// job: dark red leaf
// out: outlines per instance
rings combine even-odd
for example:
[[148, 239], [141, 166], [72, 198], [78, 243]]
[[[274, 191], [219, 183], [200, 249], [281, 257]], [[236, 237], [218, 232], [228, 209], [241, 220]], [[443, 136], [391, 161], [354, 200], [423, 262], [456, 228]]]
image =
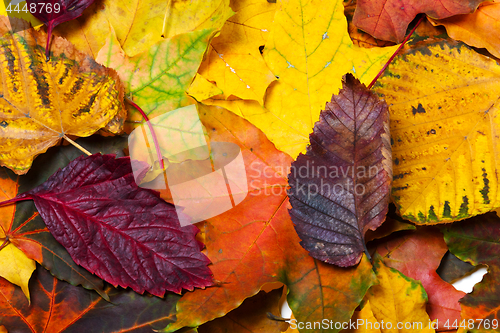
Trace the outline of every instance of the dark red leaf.
[[31, 14], [44, 23], [47, 27], [48, 32], [46, 48], [46, 55], [48, 60], [49, 54], [49, 46], [53, 28], [59, 24], [76, 18], [82, 15], [83, 11], [92, 4], [95, 0], [26, 0], [28, 6], [31, 10], [31, 4], [36, 5], [35, 11], [30, 10]]
[[88, 157], [80, 157], [74, 160], [66, 167], [52, 175], [47, 181], [34, 189], [18, 196], [15, 201], [31, 198], [51, 233], [68, 251], [75, 262], [115, 286], [130, 287], [139, 294], [145, 291], [161, 297], [167, 290], [179, 293], [183, 289], [191, 290], [195, 287], [204, 287], [212, 284], [211, 273], [208, 267], [209, 260], [201, 251], [203, 245], [194, 238], [199, 229], [192, 224], [181, 228], [174, 206], [161, 199], [157, 192], [138, 187], [134, 181], [129, 157], [115, 159], [114, 155], [104, 155], [96, 154]]
[[388, 125], [388, 106], [351, 75], [347, 74], [343, 81], [343, 89], [326, 104], [326, 109], [321, 112], [320, 119], [315, 125], [306, 154], [301, 154], [292, 165], [289, 177], [289, 194], [292, 207], [290, 214], [296, 230], [301, 240], [301, 244], [314, 258], [343, 267], [354, 265], [359, 262], [365, 247], [364, 235], [368, 229], [374, 230], [383, 223], [387, 213], [392, 175], [390, 143]]

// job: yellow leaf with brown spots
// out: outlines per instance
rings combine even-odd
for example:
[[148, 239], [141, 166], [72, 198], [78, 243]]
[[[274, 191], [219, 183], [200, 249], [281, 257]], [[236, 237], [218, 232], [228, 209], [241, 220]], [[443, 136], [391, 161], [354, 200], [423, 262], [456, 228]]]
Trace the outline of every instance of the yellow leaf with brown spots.
[[[63, 137], [68, 135], [80, 137], [89, 136], [102, 128], [114, 133], [121, 132], [126, 112], [123, 106], [123, 89], [115, 71], [98, 64], [88, 56], [79, 52], [65, 39], [58, 37], [52, 41], [50, 62], [45, 62], [44, 48], [46, 35], [29, 27], [27, 22], [12, 18], [0, 17], [0, 72], [1, 76], [0, 99], [0, 164], [9, 168], [18, 174], [23, 174], [27, 172], [36, 156], [59, 142]], [[15, 23], [13, 29], [20, 32], [12, 33], [10, 23]]]
[[472, 50], [464, 44], [450, 41], [441, 41], [412, 48], [396, 58], [374, 88], [389, 104], [394, 172], [392, 195], [402, 217], [420, 224], [434, 224], [458, 220], [487, 212], [500, 206], [500, 191], [498, 177], [500, 162], [498, 158], [500, 130], [499, 106], [498, 97], [500, 93], [500, 67], [495, 61]]

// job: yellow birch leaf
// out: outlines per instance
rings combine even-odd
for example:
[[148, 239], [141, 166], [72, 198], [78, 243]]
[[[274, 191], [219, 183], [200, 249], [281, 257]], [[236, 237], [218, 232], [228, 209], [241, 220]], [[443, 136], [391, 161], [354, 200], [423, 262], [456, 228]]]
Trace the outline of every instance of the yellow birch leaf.
[[[46, 37], [45, 33], [35, 31], [27, 22], [13, 18], [0, 17], [0, 61], [2, 65], [0, 69], [2, 86], [0, 90], [0, 164], [8, 167], [18, 174], [25, 174], [30, 167], [35, 156], [46, 151], [50, 147], [56, 144], [67, 135], [82, 137], [91, 135], [103, 127], [114, 134], [122, 131], [126, 111], [123, 106], [123, 89], [115, 71], [99, 65], [89, 57], [75, 50], [69, 42], [59, 37], [54, 38], [52, 42], [50, 62], [45, 61], [44, 48]], [[18, 32], [12, 34], [11, 25], [13, 29]]]
[[451, 38], [462, 41], [471, 46], [482, 48], [486, 48], [493, 56], [500, 57], [500, 0], [490, 2], [486, 2], [480, 5], [474, 13], [461, 15], [456, 15], [445, 19], [437, 20], [428, 18], [433, 25], [443, 25]]
[[237, 3], [237, 13], [226, 21], [219, 36], [213, 39], [206, 58], [200, 66], [199, 73], [208, 80], [214, 82], [223, 91], [226, 98], [237, 98], [249, 100], [256, 100], [262, 105], [267, 86], [276, 79], [263, 60], [260, 48], [265, 44], [274, 17], [276, 5], [263, 0], [244, 0]]
[[[12, 283], [19, 286], [30, 301], [30, 298], [28, 284], [31, 276], [36, 267], [35, 261], [29, 258], [20, 250], [9, 242], [5, 247], [0, 250], [0, 276]], [[0, 239], [0, 244], [3, 243], [4, 239]]]
[[500, 129], [499, 107], [498, 98], [500, 94], [500, 66], [493, 60], [477, 53], [462, 43], [439, 42], [416, 47], [397, 57], [374, 88], [388, 103], [390, 112], [393, 162], [394, 172], [392, 196], [403, 218], [422, 224], [433, 224], [458, 220], [487, 212], [500, 206], [500, 195], [498, 177], [500, 162], [498, 158]]
[[[295, 157], [306, 148], [314, 124], [319, 118], [319, 114], [334, 93], [341, 89], [341, 78], [347, 72], [352, 72], [363, 83], [369, 83], [381, 69], [386, 61], [396, 50], [396, 46], [391, 47], [366, 49], [354, 46], [349, 36], [342, 0], [326, 1], [315, 0], [304, 2], [297, 0], [280, 0], [278, 4], [278, 8], [268, 41], [264, 49], [264, 58], [269, 68], [280, 79], [269, 86], [265, 103], [266, 115], [265, 120], [254, 124], [262, 130], [279, 149]], [[296, 136], [300, 134], [300, 141]]]
[[133, 57], [148, 50], [154, 45], [167, 38], [193, 31], [209, 29], [220, 30], [225, 20], [233, 14], [229, 4], [229, 0], [203, 1], [153, 0], [124, 0], [120, 1], [104, 0], [94, 2], [90, 7], [86, 9], [81, 17], [61, 24], [55, 28], [54, 33], [68, 39], [80, 50], [96, 58], [99, 50], [103, 47], [107, 40], [107, 34], [110, 24], [114, 29], [118, 41], [127, 56]]
[[[186, 91], [195, 75], [207, 46], [216, 30], [210, 29], [198, 30], [173, 37], [154, 45], [145, 52], [133, 57], [128, 57], [122, 49], [113, 31], [109, 35], [106, 44], [99, 52], [96, 61], [116, 70], [125, 87], [125, 95], [139, 105], [150, 119], [164, 113], [193, 103], [194, 101], [187, 95]], [[143, 118], [137, 110], [130, 108], [126, 131], [131, 131], [136, 123], [142, 123]]]
[[382, 333], [390, 333], [394, 332], [401, 333], [421, 333], [435, 332], [431, 327], [431, 322], [426, 311], [427, 295], [420, 282], [407, 277], [398, 271], [384, 265], [382, 258], [377, 254], [374, 261], [374, 269], [380, 284], [371, 287], [366, 294], [366, 298], [370, 303], [373, 315], [377, 320]]

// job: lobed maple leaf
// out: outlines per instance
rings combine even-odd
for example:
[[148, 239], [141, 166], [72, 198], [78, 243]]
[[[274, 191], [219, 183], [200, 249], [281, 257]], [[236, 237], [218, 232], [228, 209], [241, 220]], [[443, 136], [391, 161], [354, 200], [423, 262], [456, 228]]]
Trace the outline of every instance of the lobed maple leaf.
[[343, 267], [354, 265], [359, 262], [365, 247], [364, 235], [369, 229], [374, 230], [382, 224], [388, 211], [392, 173], [390, 158], [391, 154], [388, 129], [388, 106], [349, 73], [343, 79], [343, 88], [338, 95], [334, 95], [320, 115], [320, 119], [315, 125], [306, 154], [301, 154], [292, 165], [289, 177], [289, 194], [292, 207], [290, 214], [296, 230], [302, 240], [301, 244], [314, 258]]
[[102, 155], [98, 154], [87, 157], [80, 157], [74, 160], [66, 167], [52, 175], [46, 182], [35, 188], [18, 196], [10, 201], [33, 199], [39, 212], [55, 239], [66, 248], [75, 262], [100, 277], [116, 286], [130, 287], [139, 294], [145, 291], [161, 297], [167, 290], [179, 293], [183, 289], [191, 290], [195, 287], [203, 287], [211, 285], [211, 273], [207, 266], [209, 259], [200, 252], [203, 245], [194, 238], [199, 229], [192, 225], [181, 228], [174, 206], [163, 201], [156, 192], [140, 188], [135, 184], [129, 157], [115, 159], [113, 155]]

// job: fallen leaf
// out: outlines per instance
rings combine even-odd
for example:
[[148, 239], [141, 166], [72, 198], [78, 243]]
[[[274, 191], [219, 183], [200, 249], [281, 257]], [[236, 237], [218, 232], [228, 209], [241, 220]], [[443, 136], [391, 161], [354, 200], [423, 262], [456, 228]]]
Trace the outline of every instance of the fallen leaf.
[[412, 48], [396, 58], [373, 89], [385, 99], [389, 106], [390, 115], [394, 174], [392, 197], [402, 217], [419, 224], [433, 224], [458, 220], [486, 212], [499, 206], [500, 193], [496, 174], [500, 165], [494, 153], [497, 149], [499, 125], [497, 98], [500, 88], [497, 84], [500, 73], [500, 68], [495, 61], [475, 52], [463, 44], [441, 41]]
[[473, 13], [464, 15], [457, 15], [444, 19], [438, 20], [430, 19], [430, 22], [435, 25], [443, 25], [451, 38], [462, 41], [467, 44], [479, 48], [485, 48], [496, 57], [500, 57], [500, 38], [496, 32], [500, 31], [500, 3], [498, 2], [485, 2], [479, 6], [477, 10]]
[[424, 13], [432, 18], [441, 19], [460, 14], [466, 14], [474, 12], [483, 0], [453, 1], [442, 1], [438, 2], [434, 1], [384, 0], [378, 0], [374, 1], [366, 0], [358, 0], [356, 9], [353, 18], [353, 22], [357, 27], [378, 39], [399, 43], [403, 41], [408, 26], [418, 13]]
[[219, 35], [212, 40], [206, 58], [201, 64], [199, 72], [204, 78], [215, 83], [224, 93], [225, 98], [235, 98], [258, 101], [262, 106], [264, 102], [264, 95], [269, 84], [276, 79], [263, 60], [259, 47], [265, 45], [275, 14], [276, 4], [260, 0], [237, 1], [237, 13], [226, 21]]
[[[28, 301], [30, 300], [30, 295], [28, 287], [28, 283], [32, 274], [36, 267], [35, 261], [27, 257], [24, 253], [11, 243], [6, 243], [7, 245], [0, 250], [0, 276], [14, 284], [20, 286]], [[8, 242], [8, 240], [0, 239], [1, 242]]]
[[50, 42], [52, 34], [53, 28], [59, 24], [76, 18], [80, 16], [86, 8], [92, 4], [94, 0], [50, 0], [43, 2], [36, 0], [26, 0], [30, 14], [37, 18], [47, 26], [47, 35], [46, 50], [45, 54], [48, 61], [49, 58]]
[[[181, 228], [174, 207], [160, 199], [156, 192], [140, 188], [135, 184], [129, 158], [115, 159], [113, 155], [103, 155], [98, 154], [87, 157], [80, 157], [72, 161], [68, 166], [52, 175], [46, 182], [34, 189], [17, 196], [13, 201], [33, 199], [42, 218], [56, 240], [66, 248], [75, 262], [110, 283], [130, 288], [139, 293], [147, 292], [162, 297], [167, 290], [179, 293], [183, 289], [191, 290], [195, 287], [204, 287], [212, 284], [210, 271], [207, 266], [209, 260], [201, 253], [202, 245], [194, 238], [199, 229], [192, 225]], [[79, 198], [93, 198], [84, 200]]]
[[289, 326], [287, 323], [274, 320], [268, 318], [267, 313], [280, 313], [279, 301], [282, 295], [282, 288], [273, 290], [268, 293], [261, 291], [256, 295], [245, 300], [240, 306], [223, 317], [214, 320], [204, 324], [198, 328], [198, 333], [223, 333], [227, 332], [238, 333], [255, 333], [259, 332], [274, 333], [280, 333]]
[[430, 321], [425, 309], [427, 299], [427, 295], [421, 284], [417, 281], [407, 277], [395, 269], [391, 268], [385, 266], [381, 257], [377, 254], [374, 261], [374, 269], [380, 284], [372, 286], [368, 291], [366, 297], [370, 303], [372, 311], [381, 328], [383, 322], [385, 328], [381, 332], [407, 332], [411, 333], [422, 332], [435, 332], [430, 326]]
[[[41, 218], [36, 211], [33, 202], [21, 202], [14, 205], [5, 205], [0, 207], [0, 238], [8, 237], [10, 243], [22, 251], [29, 258], [37, 261], [59, 279], [66, 281], [76, 286], [81, 284], [84, 288], [96, 290], [104, 299], [110, 300], [103, 289], [103, 281], [74, 262], [64, 247], [58, 243], [50, 233]], [[4, 201], [15, 197], [17, 193], [28, 191], [44, 182], [49, 176], [60, 168], [65, 166], [73, 159], [83, 154], [80, 150], [71, 145], [50, 148], [48, 152], [34, 162], [34, 168], [21, 178], [5, 168], [0, 168], [0, 201]], [[77, 139], [78, 144], [91, 151], [99, 151], [107, 153], [117, 153], [125, 147], [127, 142], [126, 138], [114, 137], [107, 138], [97, 137]], [[26, 288], [29, 281], [26, 280]]]
[[480, 283], [475, 285], [472, 293], [465, 295], [460, 302], [462, 306], [462, 319], [469, 323], [469, 320], [473, 320], [476, 328], [470, 331], [475, 332], [493, 332], [498, 331], [500, 318], [500, 281], [499, 277], [500, 271], [500, 259], [498, 255], [500, 252], [500, 219], [494, 212], [489, 213], [479, 216], [442, 228], [444, 234], [444, 238], [451, 252], [460, 259], [468, 262], [474, 265], [483, 264], [488, 265], [488, 272]]
[[[116, 70], [125, 86], [125, 94], [142, 108], [149, 118], [153, 118], [164, 113], [193, 103], [185, 92], [189, 86], [197, 70], [210, 39], [214, 35], [214, 30], [200, 30], [176, 36], [154, 45], [147, 51], [132, 58], [125, 55], [113, 33], [110, 34], [105, 46], [100, 50], [96, 61]], [[141, 114], [133, 108], [129, 113], [128, 122], [132, 123], [126, 131], [133, 129], [133, 123], [140, 123], [144, 120]]]
[[42, 44], [45, 34], [29, 27], [28, 23], [19, 20], [15, 21], [20, 31], [10, 35], [9, 20], [3, 16], [0, 20], [0, 35], [5, 35], [0, 40], [2, 51], [0, 57], [5, 65], [1, 71], [3, 85], [0, 102], [2, 109], [0, 116], [0, 164], [8, 167], [18, 174], [26, 174], [35, 157], [60, 141], [64, 135], [88, 136], [103, 128], [115, 133], [121, 132], [126, 112], [122, 105], [123, 97], [123, 89], [114, 70], [100, 66], [87, 56], [75, 50], [71, 44], [62, 38], [54, 38], [51, 61], [45, 62]]
[[418, 229], [417, 231], [405, 234], [381, 245], [377, 246], [377, 252], [383, 257], [383, 261], [387, 266], [397, 270], [406, 276], [416, 280], [420, 282], [428, 295], [427, 312], [432, 321], [437, 320], [437, 324], [434, 328], [438, 331], [449, 330], [444, 326], [448, 319], [448, 323], [460, 320], [461, 307], [458, 301], [466, 294], [457, 290], [450, 284], [442, 280], [436, 272], [442, 258], [447, 251], [447, 247], [442, 234], [438, 231], [434, 229]]
[[354, 46], [349, 36], [342, 1], [326, 1], [314, 0], [306, 3], [296, 0], [283, 0], [278, 2], [278, 8], [269, 38], [265, 46], [263, 56], [269, 68], [279, 79], [268, 87], [264, 108], [256, 119], [248, 118], [254, 124], [262, 130], [278, 148], [295, 158], [299, 153], [304, 151], [309, 142], [308, 138], [326, 102], [330, 100], [332, 94], [341, 89], [341, 77], [348, 72], [352, 72], [364, 83], [371, 82], [385, 62], [394, 52], [396, 47], [365, 49]]
[[110, 302], [103, 299], [93, 292], [58, 280], [52, 276], [44, 269], [39, 266], [30, 282], [30, 289], [32, 293], [31, 307], [21, 292], [4, 280], [0, 278], [0, 310], [2, 314], [1, 323], [10, 332], [26, 332], [49, 333], [66, 331], [75, 332], [82, 332], [90, 330], [94, 332], [111, 332], [130, 331], [145, 332], [165, 325], [175, 320], [175, 305], [180, 296], [173, 294], [169, 294], [163, 299], [156, 297], [138, 295], [131, 290], [119, 290], [109, 287], [105, 290], [110, 296]]
[[[211, 141], [236, 143], [241, 149], [247, 172], [249, 194], [244, 201], [229, 211], [207, 220], [205, 224], [200, 225], [209, 257], [213, 263], [211, 267], [215, 280], [220, 281], [218, 286], [185, 294], [177, 305], [177, 321], [163, 330], [171, 333], [184, 326], [194, 327], [224, 315], [241, 304], [248, 297], [255, 295], [265, 283], [280, 281], [289, 287], [288, 302], [298, 321], [320, 321], [327, 318], [335, 322], [347, 322], [369, 287], [376, 282], [369, 262], [365, 257], [357, 267], [344, 269], [323, 263], [312, 258], [300, 245], [288, 213], [289, 206], [286, 193], [287, 177], [292, 158], [278, 151], [262, 132], [245, 120], [222, 108], [199, 105], [200, 118], [207, 129]], [[311, 329], [300, 332], [315, 332]]]
[[449, 283], [453, 283], [457, 280], [463, 277], [473, 270], [474, 270], [474, 266], [467, 262], [461, 260], [452, 253], [448, 251], [442, 259], [439, 267], [436, 271], [441, 278], [445, 281]]
[[383, 223], [388, 211], [392, 173], [391, 154], [388, 129], [389, 125], [387, 105], [349, 73], [343, 78], [343, 89], [333, 96], [320, 115], [320, 119], [315, 125], [306, 154], [300, 154], [292, 165], [288, 180], [290, 187], [288, 191], [292, 207], [290, 214], [296, 230], [302, 241], [300, 243], [314, 258], [343, 267], [352, 266], [359, 262], [366, 248], [364, 235], [369, 229], [374, 230]]

